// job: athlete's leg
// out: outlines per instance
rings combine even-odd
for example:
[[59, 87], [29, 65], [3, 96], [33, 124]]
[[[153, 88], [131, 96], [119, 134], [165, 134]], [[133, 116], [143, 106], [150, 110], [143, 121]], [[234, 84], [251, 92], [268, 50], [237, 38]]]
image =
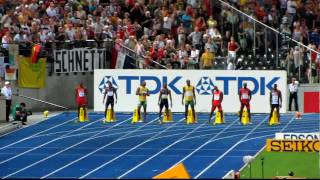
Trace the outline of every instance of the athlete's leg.
[[161, 100], [159, 107], [159, 119], [161, 122], [161, 117], [163, 106], [163, 102]]
[[270, 123], [272, 115], [273, 115], [274, 107], [275, 106], [271, 105], [271, 111], [269, 117], [269, 123]]
[[280, 110], [278, 105], [276, 108], [278, 120], [279, 124], [280, 122]]
[[211, 121], [211, 119], [212, 115], [216, 108], [216, 106], [212, 105], [211, 111], [210, 114], [208, 121], [209, 124]]
[[78, 118], [80, 118], [79, 116], [80, 114], [80, 110], [81, 106], [82, 105], [78, 104], [77, 112]]
[[239, 116], [240, 122], [241, 124], [242, 120], [242, 117], [244, 106], [243, 102], [242, 104], [241, 102], [240, 111], [240, 116], [239, 114], [240, 118]]
[[223, 121], [223, 115], [224, 117], [222, 108], [221, 103], [218, 107], [219, 112], [220, 112], [221, 118]]
[[164, 105], [165, 107], [167, 118], [169, 117], [169, 106], [168, 101], [165, 101]]
[[191, 107], [193, 115], [193, 119], [195, 120], [195, 114], [194, 103], [192, 101], [191, 106]]
[[143, 106], [144, 112], [144, 122], [146, 120], [147, 112], [147, 105], [145, 101]]
[[113, 118], [114, 110], [114, 101], [112, 100], [111, 104], [110, 102], [111, 108], [111, 118], [113, 121], [114, 116]]
[[187, 101], [185, 104], [185, 121], [187, 121], [188, 112], [188, 108], [189, 104]]
[[107, 100], [105, 108], [105, 117], [107, 117], [107, 112], [110, 102], [111, 101]]
[[140, 121], [141, 117], [141, 103], [140, 101], [137, 108], [138, 114], [138, 118]]
[[248, 104], [250, 103], [246, 104], [247, 112], [248, 112], [249, 122], [251, 122], [251, 117], [250, 108], [250, 104]]

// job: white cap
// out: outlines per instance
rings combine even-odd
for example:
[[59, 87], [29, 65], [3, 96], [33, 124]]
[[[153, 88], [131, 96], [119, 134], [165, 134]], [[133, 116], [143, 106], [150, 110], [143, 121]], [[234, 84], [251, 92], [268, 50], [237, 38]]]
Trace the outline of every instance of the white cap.
[[11, 82], [7, 81], [6, 80], [5, 85], [9, 85], [10, 83]]

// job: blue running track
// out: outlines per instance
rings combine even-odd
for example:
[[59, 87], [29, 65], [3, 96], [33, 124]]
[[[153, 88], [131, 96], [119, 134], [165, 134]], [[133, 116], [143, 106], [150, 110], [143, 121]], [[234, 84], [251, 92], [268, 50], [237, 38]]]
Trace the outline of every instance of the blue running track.
[[276, 132], [319, 132], [319, 114], [313, 114], [303, 115], [303, 119], [297, 121], [292, 114], [282, 114], [281, 124], [276, 126], [268, 126], [268, 114], [253, 114], [252, 119], [252, 125], [240, 126], [238, 117], [233, 114], [226, 115], [226, 124], [214, 126], [207, 124], [208, 114], [198, 114], [198, 124], [186, 125], [181, 114], [174, 114], [174, 123], [159, 125], [156, 114], [149, 114], [147, 123], [131, 124], [131, 114], [118, 113], [116, 122], [108, 124], [101, 123], [103, 114], [89, 113], [90, 123], [74, 123], [76, 113], [63, 113], [44, 121], [21, 129], [0, 137], [0, 178], [7, 178], [129, 178], [151, 178], [178, 163], [183, 162], [192, 178], [221, 178], [230, 170], [239, 170], [243, 165], [242, 158], [246, 155], [254, 155], [264, 147], [267, 138], [273, 138]]

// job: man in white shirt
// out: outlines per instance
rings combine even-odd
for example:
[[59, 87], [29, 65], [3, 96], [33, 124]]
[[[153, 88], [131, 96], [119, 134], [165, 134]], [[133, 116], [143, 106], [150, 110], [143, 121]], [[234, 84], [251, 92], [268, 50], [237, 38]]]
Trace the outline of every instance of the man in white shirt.
[[298, 111], [299, 111], [298, 108], [298, 99], [297, 95], [298, 85], [298, 80], [297, 82], [295, 78], [292, 78], [292, 81], [290, 85], [289, 83], [289, 94], [290, 92], [289, 99], [289, 111], [291, 111], [292, 100], [294, 99], [295, 106], [295, 110]]
[[11, 108], [12, 100], [12, 90], [11, 88], [10, 83], [11, 82], [7, 81], [6, 80], [5, 85], [1, 90], [1, 94], [4, 95], [6, 102], [6, 121], [9, 122], [9, 117]]

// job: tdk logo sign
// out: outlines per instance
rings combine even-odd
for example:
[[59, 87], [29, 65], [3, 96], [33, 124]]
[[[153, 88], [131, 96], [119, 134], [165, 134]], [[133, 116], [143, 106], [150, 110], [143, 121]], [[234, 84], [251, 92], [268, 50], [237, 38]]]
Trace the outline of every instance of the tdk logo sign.
[[[260, 77], [258, 78], [254, 77], [242, 76], [238, 77], [232, 76], [217, 76], [215, 77], [203, 77], [196, 81], [191, 80], [191, 84], [197, 83], [196, 88], [198, 94], [203, 95], [210, 95], [213, 88], [214, 84], [213, 82], [218, 83], [224, 85], [221, 87], [219, 87], [225, 95], [229, 95], [230, 91], [230, 83], [237, 83], [237, 92], [230, 92], [233, 93], [238, 93], [239, 90], [244, 82], [250, 83], [254, 86], [248, 84], [252, 94], [256, 94], [265, 95], [267, 89], [271, 90], [273, 85], [281, 78], [279, 77], [274, 77], [270, 80], [266, 81], [266, 77]], [[111, 76], [105, 76], [102, 80], [99, 87], [100, 92], [103, 92], [104, 88], [106, 85], [107, 81], [111, 81], [113, 85], [117, 88], [117, 82], [124, 84], [124, 89], [126, 94], [133, 94], [137, 88], [135, 84], [134, 88], [132, 83], [136, 84], [145, 81], [147, 82], [147, 86], [150, 90], [150, 94], [158, 94], [160, 91], [163, 84], [167, 83], [168, 87], [173, 93], [178, 94], [182, 94], [182, 87], [186, 85], [186, 79], [181, 76], [176, 76], [172, 77], [164, 76], [160, 77], [156, 76], [118, 76], [118, 79], [115, 79]], [[148, 82], [152, 82], [156, 84], [156, 87], [152, 88], [148, 87]]]
[[198, 93], [198, 94], [203, 95], [208, 95], [212, 94], [212, 89], [214, 89], [214, 85], [212, 81], [209, 77], [202, 77], [199, 81], [197, 85], [196, 84], [196, 89]]
[[110, 81], [112, 83], [113, 87], [117, 89], [118, 87], [117, 83], [116, 82], [112, 76], [105, 76], [102, 80], [99, 85], [99, 89], [101, 93], [104, 93], [105, 87], [107, 87], [107, 82]]

